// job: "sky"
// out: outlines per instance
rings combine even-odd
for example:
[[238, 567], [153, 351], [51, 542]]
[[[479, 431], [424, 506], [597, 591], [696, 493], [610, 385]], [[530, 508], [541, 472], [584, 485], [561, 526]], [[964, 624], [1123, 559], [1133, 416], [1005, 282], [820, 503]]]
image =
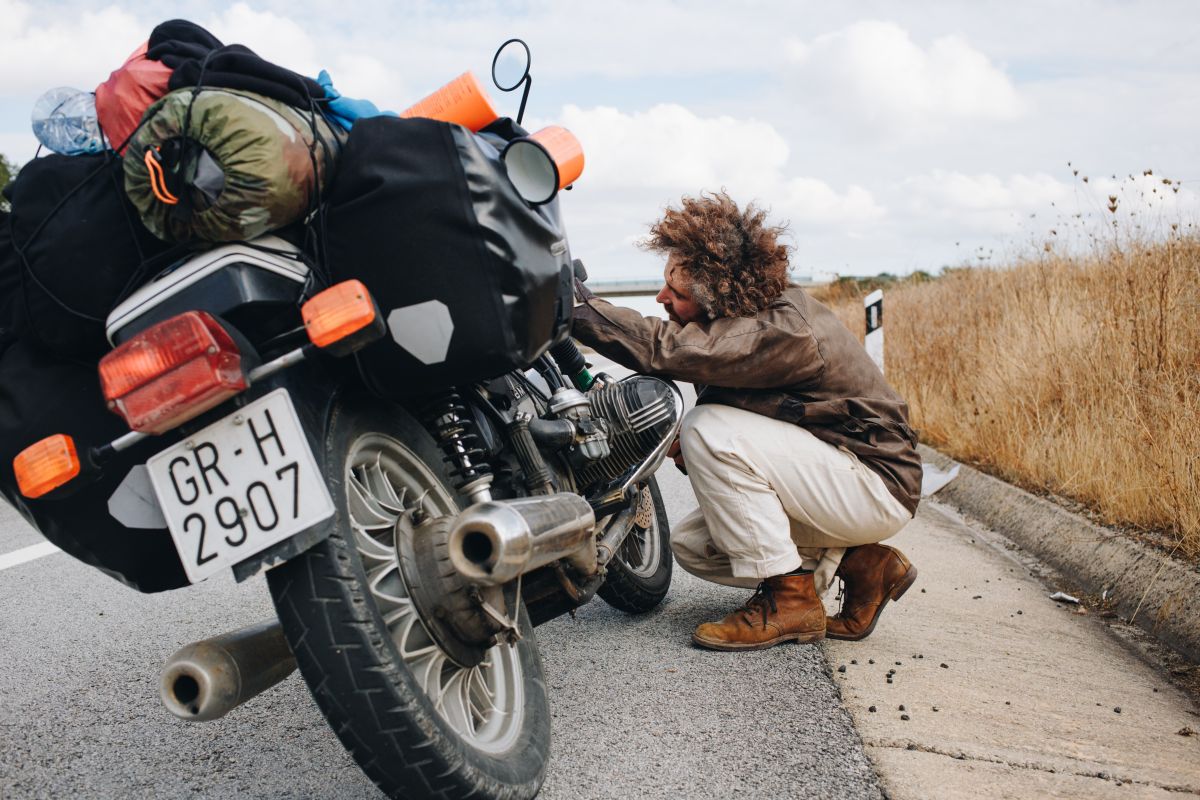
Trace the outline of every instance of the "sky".
[[[683, 196], [725, 189], [740, 203], [756, 202], [787, 227], [794, 271], [859, 275], [937, 270], [948, 265], [997, 262], [1047, 247], [1070, 248], [1072, 231], [1101, 230], [1113, 221], [1157, 231], [1172, 223], [1193, 223], [1200, 211], [1200, 3], [1102, 0], [843, 2], [605, 0], [601, 2], [314, 2], [310, 0], [247, 0], [243, 2], [0, 2], [0, 153], [21, 164], [36, 154], [28, 116], [38, 95], [55, 86], [94, 89], [165, 19], [181, 16], [205, 26], [227, 43], [244, 43], [266, 58], [311, 76], [327, 68], [340, 92], [400, 111], [468, 68], [486, 81], [495, 47], [514, 35], [529, 42], [534, 63], [526, 126], [563, 125], [580, 138], [587, 158], [583, 176], [561, 202], [572, 250], [600, 280], [648, 278], [661, 274], [661, 257], [637, 248], [650, 223]], [[518, 97], [494, 90], [491, 95], [503, 112], [515, 115]], [[1110, 196], [1118, 198], [1118, 215], [1108, 210]]]

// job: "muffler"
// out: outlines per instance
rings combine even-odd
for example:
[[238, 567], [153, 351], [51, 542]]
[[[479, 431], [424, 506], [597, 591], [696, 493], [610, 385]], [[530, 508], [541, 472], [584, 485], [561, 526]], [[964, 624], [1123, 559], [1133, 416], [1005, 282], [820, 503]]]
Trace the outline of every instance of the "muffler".
[[277, 684], [293, 672], [297, 666], [278, 621], [272, 620], [187, 645], [175, 653], [166, 663], [160, 676], [160, 696], [167, 709], [179, 718], [189, 721], [206, 721], [220, 718], [237, 706]]
[[596, 572], [597, 556], [593, 535], [596, 520], [593, 511], [586, 500], [575, 494], [566, 492], [549, 495], [478, 503], [461, 512], [453, 523], [448, 540], [449, 557], [456, 570], [468, 579], [482, 585], [500, 585], [564, 557], [585, 574]]

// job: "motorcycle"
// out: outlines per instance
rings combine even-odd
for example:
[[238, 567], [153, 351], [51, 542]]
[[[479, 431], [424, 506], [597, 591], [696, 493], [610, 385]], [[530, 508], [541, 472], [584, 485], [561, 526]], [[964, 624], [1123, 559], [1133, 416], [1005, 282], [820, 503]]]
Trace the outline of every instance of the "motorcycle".
[[[594, 376], [573, 340], [546, 341], [532, 362], [468, 385], [431, 385], [406, 400], [385, 399], [369, 389], [354, 354], [387, 336], [385, 316], [366, 285], [354, 279], [323, 288], [300, 249], [270, 236], [225, 246], [182, 260], [137, 290], [109, 314], [106, 329], [115, 348], [100, 361], [100, 376], [110, 408], [127, 421], [131, 431], [108, 442], [79, 442], [62, 433], [24, 450], [14, 467], [24, 496], [67, 503], [78, 487], [108, 481], [110, 514], [125, 525], [167, 528], [190, 584], [230, 569], [239, 582], [264, 571], [279, 619], [187, 646], [169, 659], [161, 674], [161, 697], [168, 710], [189, 722], [216, 719], [282, 680], [297, 667], [330, 726], [366, 774], [390, 797], [533, 797], [543, 782], [550, 751], [550, 712], [534, 628], [589, 602], [596, 595], [629, 614], [649, 611], [667, 595], [672, 572], [667, 515], [653, 475], [678, 432], [684, 403], [674, 384], [645, 376]], [[528, 51], [525, 47], [524, 89], [528, 93]]]

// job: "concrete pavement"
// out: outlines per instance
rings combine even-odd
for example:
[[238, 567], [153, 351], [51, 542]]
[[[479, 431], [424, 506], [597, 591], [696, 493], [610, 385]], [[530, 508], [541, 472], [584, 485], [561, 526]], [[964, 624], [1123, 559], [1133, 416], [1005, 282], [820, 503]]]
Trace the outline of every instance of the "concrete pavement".
[[826, 649], [843, 696], [891, 798], [1007, 798], [1060, 797], [1085, 798], [1178, 797], [1200, 795], [1200, 735], [1183, 736], [1180, 731], [1200, 731], [1200, 716], [1189, 698], [1171, 685], [1163, 674], [1109, 633], [1092, 613], [1080, 613], [1080, 607], [1050, 600], [1050, 592], [999, 539], [946, 507], [927, 500], [914, 522], [893, 541], [921, 570], [917, 582], [899, 603], [889, 605], [872, 636], [860, 642], [827, 642]]

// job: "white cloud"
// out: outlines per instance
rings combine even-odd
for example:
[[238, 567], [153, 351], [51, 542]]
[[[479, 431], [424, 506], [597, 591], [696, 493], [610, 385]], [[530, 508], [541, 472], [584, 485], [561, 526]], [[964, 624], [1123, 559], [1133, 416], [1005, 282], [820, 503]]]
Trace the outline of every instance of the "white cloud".
[[904, 180], [903, 187], [907, 210], [912, 213], [964, 226], [968, 229], [985, 232], [1003, 233], [1014, 231], [1030, 213], [1054, 211], [1052, 204], [1062, 204], [1072, 198], [1074, 192], [1070, 186], [1044, 173], [1020, 174], [1002, 177], [990, 173], [972, 174], [951, 171], [936, 170]]
[[115, 6], [61, 15], [38, 15], [44, 22], [33, 22], [33, 7], [28, 3], [0, 0], [0, 17], [5, 23], [3, 54], [5, 65], [3, 78], [0, 82], [0, 97], [23, 97], [32, 92], [35, 97], [43, 91], [56, 86], [70, 86], [89, 91], [108, 77], [148, 35], [149, 30], [131, 14]]
[[202, 24], [223, 42], [227, 44], [237, 43], [245, 45], [267, 60], [301, 73], [315, 76], [321, 65], [318, 55], [318, 48], [310, 32], [289, 18], [280, 16], [268, 11], [257, 11], [242, 1], [231, 6], [218, 16], [211, 18]]
[[[1119, 194], [1120, 218], [1147, 194], [1165, 219], [1198, 212], [1190, 180], [1176, 193], [1146, 180], [1121, 188], [1107, 176], [1150, 168], [1187, 180], [1200, 176], [1200, 159], [1187, 134], [1200, 120], [1200, 58], [1185, 34], [1200, 21], [1200, 7], [1191, 0], [1161, 0], [1154, 15], [1136, 5], [1097, 0], [1052, 4], [909, 2], [731, 4], [714, 0], [623, 0], [571, 3], [536, 0], [520, 3], [361, 0], [353, 9], [305, 0], [181, 0], [168, 8], [118, 0], [0, 0], [5, 42], [0, 53], [0, 153], [21, 163], [34, 155], [28, 115], [38, 94], [56, 85], [95, 86], [165, 17], [193, 18], [229, 42], [241, 42], [286, 66], [310, 74], [327, 67], [341, 92], [399, 110], [467, 68], [486, 80], [492, 51], [508, 35], [523, 36], [533, 48], [535, 80], [529, 114], [572, 128], [583, 138], [589, 163], [577, 190], [564, 194], [564, 213], [574, 249], [599, 274], [654, 275], [662, 265], [628, 244], [683, 193], [724, 186], [740, 201], [759, 199], [779, 221], [790, 218], [801, 264], [859, 273], [937, 267], [967, 250], [1057, 226], [1057, 214], [1093, 213], [1096, 222], [1110, 223], [1106, 196]], [[1091, 182], [1072, 181], [1067, 161], [1088, 165]], [[515, 111], [516, 97], [494, 94], [501, 109]], [[582, 118], [556, 113], [572, 102]], [[1120, 48], [1098, 49], [1095, 42], [1119, 42]], [[1155, 218], [1139, 211], [1136, 223]]]
[[1070, 196], [1071, 190], [1066, 184], [1044, 173], [1029, 175], [1017, 174], [1004, 178], [988, 173], [971, 175], [950, 171], [936, 170], [928, 174], [917, 176], [907, 181], [917, 203], [923, 209], [943, 208], [960, 210], [965, 212], [1022, 210], [1048, 207], [1051, 202], [1063, 201]]
[[[887, 213], [867, 189], [853, 184], [840, 191], [818, 177], [791, 174], [789, 144], [772, 125], [762, 121], [724, 116], [702, 116], [683, 106], [666, 104], [629, 114], [610, 107], [566, 106], [553, 122], [564, 125], [580, 138], [587, 162], [577, 189], [562, 197], [574, 253], [586, 259], [595, 275], [610, 278], [652, 275], [661, 270], [661, 259], [631, 246], [662, 213], [665, 206], [678, 204], [682, 196], [725, 188], [739, 204], [754, 201], [769, 209], [773, 223], [791, 222], [792, 241], [806, 250], [797, 267], [814, 268], [812, 245], [815, 237], [834, 237], [841, 241], [866, 234]], [[534, 129], [544, 123], [532, 120]]]
[[[1137, 175], [1080, 179], [1071, 184], [1044, 173], [1016, 174], [1003, 177], [990, 173], [970, 174], [936, 170], [902, 182], [904, 212], [929, 223], [976, 233], [1010, 234], [1022, 229], [1043, 236], [1048, 230], [1081, 227], [1092, 230], [1097, 219], [1105, 224], [1114, 219], [1124, 224], [1151, 227], [1161, 222], [1190, 222], [1200, 210], [1200, 197], [1192, 190], [1154, 175]], [[1109, 210], [1110, 198], [1116, 198], [1117, 214]]]
[[842, 225], [851, 231], [886, 217], [886, 209], [877, 203], [872, 193], [865, 188], [857, 185], [850, 185], [844, 193], [840, 194], [823, 181], [812, 178], [801, 177], [791, 179], [786, 182], [775, 207], [789, 212], [794, 222], [822, 225]]
[[244, 44], [265, 59], [307, 76], [315, 77], [321, 69], [328, 69], [337, 89], [346, 96], [369, 99], [381, 107], [399, 111], [416, 101], [400, 77], [401, 71], [384, 63], [379, 57], [362, 52], [340, 40], [321, 39], [319, 29], [302, 26], [291, 19], [268, 11], [258, 11], [246, 3], [240, 2], [204, 23], [222, 42]]
[[952, 35], [935, 38], [927, 49], [915, 43], [904, 28], [892, 22], [867, 20], [819, 37], [808, 43], [796, 40], [789, 42], [789, 53], [797, 68], [800, 97], [815, 97], [839, 115], [890, 134], [917, 133], [958, 120], [1009, 120], [1021, 116], [1026, 106], [1009, 77], [963, 37]]
[[563, 109], [562, 124], [576, 134], [584, 146], [589, 180], [598, 184], [690, 189], [717, 186], [734, 180], [754, 192], [772, 183], [788, 158], [789, 146], [771, 125], [753, 120], [739, 120], [726, 116], [702, 118], [682, 106], [662, 103], [643, 112], [625, 113], [614, 108], [602, 106], [586, 110], [570, 104]]
[[343, 52], [323, 67], [328, 69], [337, 89], [346, 96], [371, 100], [381, 108], [400, 112], [419, 99], [398, 75], [398, 71], [390, 68], [376, 57], [354, 52]]
[[866, 189], [852, 185], [842, 194], [818, 178], [787, 175], [790, 146], [772, 125], [760, 121], [736, 119], [728, 116], [701, 117], [681, 105], [665, 104], [628, 114], [609, 107], [586, 109], [566, 105], [561, 116], [562, 124], [577, 135], [584, 147], [586, 162], [584, 180], [595, 189], [657, 189], [673, 202], [679, 195], [723, 188], [742, 203], [754, 199], [770, 206], [777, 217], [788, 218], [795, 224], [856, 224], [877, 219], [885, 213]]

